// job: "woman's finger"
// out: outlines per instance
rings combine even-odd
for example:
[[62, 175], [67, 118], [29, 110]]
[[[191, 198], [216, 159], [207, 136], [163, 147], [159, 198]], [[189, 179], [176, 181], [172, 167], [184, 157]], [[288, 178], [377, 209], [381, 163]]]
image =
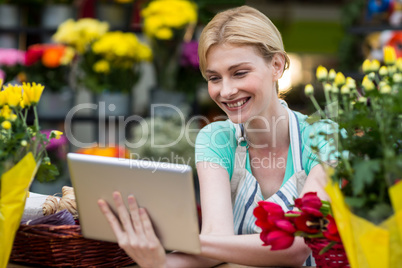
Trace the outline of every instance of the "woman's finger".
[[140, 216], [143, 226], [145, 235], [149, 241], [158, 241], [158, 239], [156, 235], [151, 221], [147, 212], [145, 208], [140, 208], [139, 211]]
[[142, 224], [141, 219], [139, 213], [139, 209], [138, 204], [135, 197], [131, 195], [128, 198], [128, 204], [132, 222], [134, 227], [134, 229], [137, 235], [141, 236], [145, 236], [144, 233], [143, 226], [143, 222]]
[[119, 221], [111, 210], [109, 206], [105, 200], [101, 199], [99, 200], [98, 201], [98, 205], [105, 216], [115, 234], [117, 238], [124, 236], [124, 233], [122, 229]]
[[118, 192], [113, 192], [113, 197], [116, 207], [121, 223], [125, 231], [131, 236], [131, 235], [135, 235], [133, 228], [133, 224], [132, 224], [130, 216], [124, 203], [121, 194]]

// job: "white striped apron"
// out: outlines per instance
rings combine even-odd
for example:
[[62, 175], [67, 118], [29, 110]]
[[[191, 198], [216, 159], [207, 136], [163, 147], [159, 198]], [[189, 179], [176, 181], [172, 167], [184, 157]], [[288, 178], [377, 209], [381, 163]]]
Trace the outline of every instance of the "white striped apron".
[[[258, 182], [252, 174], [246, 170], [247, 144], [244, 131], [242, 124], [234, 124], [236, 129], [236, 138], [238, 142], [235, 155], [234, 171], [231, 180], [231, 185], [232, 203], [234, 219], [234, 229], [235, 234], [249, 234], [260, 233], [261, 229], [255, 225], [256, 218], [253, 214], [253, 210], [258, 204], [258, 202], [264, 199]], [[294, 174], [277, 192], [266, 200], [280, 205], [285, 212], [293, 209], [294, 199], [298, 198], [306, 180], [307, 176], [302, 166], [301, 145], [301, 136], [297, 117], [294, 112], [289, 109], [284, 101], [280, 102], [287, 110], [289, 117], [289, 121], [290, 143], [292, 154]], [[306, 261], [306, 265], [312, 265], [309, 257]]]

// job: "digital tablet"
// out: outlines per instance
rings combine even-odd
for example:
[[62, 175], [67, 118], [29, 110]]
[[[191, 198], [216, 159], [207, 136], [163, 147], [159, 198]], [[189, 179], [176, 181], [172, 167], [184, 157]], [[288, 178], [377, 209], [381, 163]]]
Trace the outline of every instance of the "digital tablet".
[[135, 196], [140, 207], [146, 208], [154, 226], [155, 232], [166, 250], [177, 250], [183, 252], [195, 254], [200, 254], [199, 225], [192, 171], [191, 167], [187, 165], [107, 157], [70, 153], [67, 156], [71, 181], [74, 188], [82, 233], [85, 238], [113, 242], [118, 242], [109, 224], [98, 206], [97, 201], [104, 198], [116, 212], [112, 196], [113, 191], [120, 191], [127, 205], [127, 197], [131, 194]]

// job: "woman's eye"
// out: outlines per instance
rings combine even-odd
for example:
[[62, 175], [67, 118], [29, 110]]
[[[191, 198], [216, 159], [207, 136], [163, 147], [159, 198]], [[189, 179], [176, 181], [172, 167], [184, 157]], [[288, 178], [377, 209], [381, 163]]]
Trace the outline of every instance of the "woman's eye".
[[219, 80], [219, 77], [215, 76], [212, 76], [208, 78], [208, 81], [215, 82]]
[[244, 76], [249, 72], [245, 71], [238, 71], [240, 72], [236, 72], [235, 75], [236, 77], [240, 77]]

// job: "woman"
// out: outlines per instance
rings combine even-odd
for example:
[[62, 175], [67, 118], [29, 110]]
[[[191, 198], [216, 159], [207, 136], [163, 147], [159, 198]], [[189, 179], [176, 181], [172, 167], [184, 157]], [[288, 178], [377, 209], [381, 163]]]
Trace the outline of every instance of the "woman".
[[[284, 50], [280, 33], [267, 17], [251, 7], [243, 6], [217, 14], [202, 32], [199, 45], [200, 70], [208, 82], [208, 90], [211, 97], [227, 115], [230, 120], [213, 123], [205, 127], [198, 135], [196, 145], [196, 159], [199, 178], [202, 211], [201, 254], [197, 256], [175, 253], [166, 255], [152, 228], [145, 209], [138, 208], [134, 197], [129, 197], [129, 214], [122, 204], [122, 199], [119, 193], [113, 193], [123, 227], [122, 229], [104, 201], [100, 201], [99, 205], [114, 229], [120, 245], [141, 267], [211, 267], [223, 262], [228, 262], [256, 266], [299, 266], [304, 263], [310, 252], [301, 238], [297, 238], [292, 246], [287, 250], [271, 251], [262, 245], [252, 212], [259, 200], [267, 199], [281, 205], [284, 210], [289, 210], [294, 199], [305, 192], [316, 191], [321, 199], [327, 199], [323, 186], [325, 182], [325, 172], [310, 149], [311, 143], [310, 135], [314, 130], [305, 121], [306, 117], [287, 108], [286, 103], [278, 99], [277, 93], [278, 81], [289, 64], [289, 60]], [[320, 148], [325, 148], [326, 142], [320, 139], [316, 145]]]

